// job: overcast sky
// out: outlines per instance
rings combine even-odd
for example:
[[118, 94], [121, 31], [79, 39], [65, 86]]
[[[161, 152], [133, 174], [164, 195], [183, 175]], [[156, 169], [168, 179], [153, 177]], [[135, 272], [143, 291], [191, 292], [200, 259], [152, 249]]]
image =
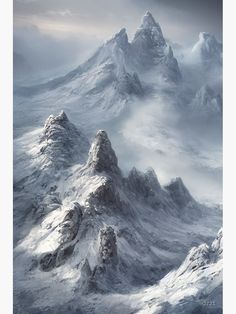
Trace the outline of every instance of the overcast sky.
[[[52, 56], [56, 51], [59, 64], [65, 62], [67, 57], [74, 62], [79, 62], [86, 58], [86, 56], [102, 42], [110, 37], [122, 27], [126, 27], [130, 40], [140, 23], [141, 18], [147, 10], [151, 12], [156, 20], [160, 23], [165, 37], [184, 46], [188, 46], [197, 41], [199, 31], [204, 31], [212, 33], [220, 40], [222, 39], [222, 0], [14, 0], [14, 50], [23, 54], [30, 59], [30, 55], [43, 58], [43, 54], [50, 49]], [[46, 67], [51, 64], [49, 57]], [[52, 61], [52, 65], [56, 66], [56, 60]]]

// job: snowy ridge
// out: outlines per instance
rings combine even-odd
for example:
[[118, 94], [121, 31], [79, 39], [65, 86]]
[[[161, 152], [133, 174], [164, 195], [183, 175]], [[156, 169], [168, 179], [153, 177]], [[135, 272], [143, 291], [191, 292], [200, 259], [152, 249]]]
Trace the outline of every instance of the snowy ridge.
[[[191, 247], [193, 242], [199, 243], [204, 239], [212, 239], [212, 230], [205, 225], [206, 217], [202, 218], [203, 211], [211, 211], [195, 201], [185, 187], [181, 179], [177, 179], [164, 188], [161, 187], [154, 170], [150, 169], [143, 173], [133, 168], [128, 177], [124, 177], [118, 166], [118, 161], [106, 131], [99, 130], [96, 135], [89, 152], [87, 161], [83, 164], [68, 166], [60, 176], [51, 177], [42, 190], [34, 191], [34, 185], [29, 185], [26, 180], [21, 183], [38, 201], [34, 209], [25, 214], [25, 219], [31, 226], [27, 235], [23, 235], [16, 245], [15, 252], [15, 303], [18, 310], [23, 306], [31, 311], [50, 306], [54, 312], [66, 311], [65, 304], [72, 302], [73, 306], [79, 306], [75, 300], [78, 296], [82, 298], [84, 294], [90, 293], [94, 294], [113, 292], [127, 293], [132, 287], [153, 283], [160, 279], [171, 269], [179, 264], [185, 252]], [[58, 135], [58, 129], [51, 131], [51, 125], [57, 124], [59, 119], [59, 126], [70, 123], [65, 113], [61, 112], [57, 117], [50, 116], [43, 131], [43, 136], [47, 136], [51, 139]], [[29, 289], [38, 297], [30, 305], [19, 297]], [[56, 297], [45, 297], [45, 288], [49, 295], [56, 293], [64, 296], [61, 300]], [[217, 226], [219, 223], [211, 212], [210, 218]], [[193, 225], [199, 230], [196, 234], [192, 232]], [[51, 145], [50, 150], [57, 150], [58, 146]], [[213, 245], [217, 249], [219, 241]], [[54, 199], [58, 199], [56, 207]], [[85, 307], [89, 306], [88, 302]]]
[[138, 29], [131, 43], [131, 47], [134, 52], [134, 58], [137, 67], [142, 66], [141, 70], [144, 71], [150, 70], [151, 67], [154, 73], [155, 66], [158, 66], [156, 70], [160, 73], [164, 81], [180, 82], [181, 76], [177, 60], [174, 58], [172, 48], [166, 42], [163, 36], [162, 31], [160, 26], [154, 19], [150, 12], [148, 12], [144, 15], [141, 26]]
[[161, 313], [165, 312], [173, 314], [182, 313], [222, 313], [222, 228], [218, 233], [217, 237], [210, 246], [203, 244], [197, 247], [192, 248], [186, 258], [178, 269], [167, 274], [159, 283], [159, 284], [144, 291], [139, 294], [133, 296], [134, 302], [139, 303], [140, 309], [135, 313]]
[[150, 13], [144, 16], [142, 24], [138, 30], [133, 40], [129, 42], [125, 28], [123, 28], [109, 40], [104, 43], [87, 61], [66, 75], [49, 81], [36, 86], [24, 87], [15, 87], [15, 94], [19, 101], [31, 98], [25, 105], [32, 106], [32, 100], [37, 103], [38, 101], [44, 108], [44, 112], [49, 113], [49, 108], [46, 103], [53, 104], [55, 109], [59, 111], [63, 109], [73, 110], [80, 117], [89, 123], [93, 122], [96, 115], [98, 122], [107, 121], [118, 116], [127, 108], [127, 104], [146, 95], [144, 86], [153, 85], [149, 81], [146, 75], [151, 70], [152, 73], [151, 78], [156, 80], [161, 87], [164, 84], [168, 86], [176, 85], [180, 80], [180, 72], [177, 61], [174, 57], [171, 47], [166, 44], [159, 25], [154, 20]]
[[[171, 47], [151, 13], [147, 11], [131, 42], [124, 28], [107, 41], [84, 63], [66, 75], [36, 86], [15, 88], [14, 120], [14, 213], [14, 311], [19, 314], [47, 313], [54, 314], [148, 313], [171, 314], [218, 314], [222, 312], [222, 230], [215, 236], [222, 224], [222, 208], [215, 204], [221, 197], [217, 186], [220, 180], [221, 162], [220, 122], [222, 113], [221, 84], [221, 61], [222, 47], [212, 35], [203, 33], [190, 54], [193, 60], [185, 63], [184, 58], [178, 63]], [[196, 200], [201, 199], [195, 188], [200, 186], [209, 201], [208, 206]]]
[[42, 136], [40, 140], [40, 152], [45, 159], [44, 162], [44, 166], [52, 164], [56, 165], [58, 167], [62, 166], [71, 165], [76, 162], [84, 162], [87, 155], [89, 144], [88, 140], [85, 137], [68, 119], [64, 111], [62, 111], [56, 116], [50, 115], [46, 121], [44, 127]]

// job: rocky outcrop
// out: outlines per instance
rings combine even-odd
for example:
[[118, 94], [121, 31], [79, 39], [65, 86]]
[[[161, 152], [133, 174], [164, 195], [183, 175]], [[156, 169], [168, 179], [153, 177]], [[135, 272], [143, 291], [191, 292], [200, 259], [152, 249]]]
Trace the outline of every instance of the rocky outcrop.
[[149, 70], [158, 65], [158, 72], [165, 80], [174, 82], [178, 82], [181, 78], [181, 76], [177, 61], [174, 57], [173, 52], [171, 47], [167, 45], [166, 40], [164, 39], [162, 31], [160, 26], [154, 19], [151, 13], [149, 11], [144, 15], [141, 26], [138, 29], [131, 44], [131, 48], [133, 52], [135, 66], [143, 71]]
[[138, 171], [134, 166], [131, 171], [129, 173], [127, 180], [129, 190], [136, 194], [137, 196], [141, 196], [145, 198], [151, 197], [161, 191], [161, 187], [159, 183], [156, 175], [154, 169], [150, 168], [144, 173]]
[[70, 122], [67, 116], [63, 110], [56, 116], [52, 115], [46, 120], [40, 140], [40, 155], [42, 159], [42, 166], [44, 167], [53, 166], [57, 168], [61, 168], [69, 166], [75, 163], [79, 163], [84, 162], [88, 152], [89, 147], [89, 143], [85, 136]]
[[120, 176], [121, 172], [118, 166], [118, 161], [115, 153], [111, 145], [111, 143], [106, 132], [103, 130], [99, 130], [101, 131], [98, 131], [92, 144], [89, 153], [89, 155], [86, 167], [88, 168], [94, 173], [99, 172], [97, 173], [102, 173], [104, 172], [111, 175], [111, 176], [116, 175]]
[[203, 85], [197, 92], [193, 100], [190, 104], [190, 112], [194, 114], [193, 117], [199, 116], [208, 117], [221, 116], [222, 112], [222, 97], [213, 90], [210, 86], [206, 85]]
[[116, 265], [118, 261], [117, 252], [116, 233], [115, 235], [114, 229], [110, 226], [108, 226], [100, 230], [100, 237], [99, 256], [102, 264], [111, 264]]
[[192, 49], [192, 54], [197, 60], [201, 62], [206, 69], [210, 69], [215, 67], [218, 66], [222, 66], [222, 44], [216, 40], [215, 36], [209, 33], [205, 32], [201, 32], [199, 35], [199, 39]]
[[174, 202], [179, 208], [183, 208], [189, 204], [190, 203], [195, 202], [193, 198], [186, 187], [185, 186], [181, 178], [177, 177], [170, 182], [170, 184], [165, 186], [165, 188], [169, 193], [171, 197]]
[[87, 201], [90, 206], [90, 207], [94, 208], [98, 210], [105, 210], [107, 213], [111, 209], [116, 212], [121, 212], [124, 206], [125, 206], [124, 202], [122, 202], [119, 194], [113, 181], [112, 179], [106, 178], [103, 182], [94, 192], [90, 193], [89, 197], [88, 197]]
[[82, 209], [82, 207], [78, 204], [80, 203], [75, 202], [69, 210], [67, 211], [62, 223], [60, 223], [58, 227], [58, 231], [61, 235], [60, 239], [59, 237], [59, 242], [62, 244], [66, 243], [73, 240], [76, 236], [78, 232], [82, 219], [83, 214]]
[[66, 211], [63, 221], [61, 222], [53, 232], [55, 232], [59, 235], [57, 236], [58, 240], [58, 247], [52, 252], [48, 252], [42, 255], [39, 262], [40, 269], [43, 271], [51, 271], [54, 267], [58, 267], [64, 263], [66, 259], [72, 255], [74, 249], [75, 243], [74, 241], [76, 237], [79, 230], [80, 225], [82, 221], [83, 211], [82, 213], [82, 208], [79, 203], [76, 202], [72, 204], [70, 209]]

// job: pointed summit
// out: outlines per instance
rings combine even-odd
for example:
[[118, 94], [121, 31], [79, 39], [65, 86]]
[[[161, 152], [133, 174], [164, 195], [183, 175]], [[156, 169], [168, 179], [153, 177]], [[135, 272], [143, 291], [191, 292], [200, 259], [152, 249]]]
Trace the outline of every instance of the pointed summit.
[[59, 114], [56, 116], [52, 115], [51, 114], [48, 118], [45, 123], [44, 128], [44, 132], [46, 133], [49, 128], [54, 124], [62, 125], [68, 122], [69, 122], [69, 120], [66, 114], [62, 109]]
[[161, 27], [160, 26], [155, 20], [150, 12], [148, 12], [143, 16], [141, 25], [138, 29], [134, 37], [132, 44], [138, 43], [142, 41], [146, 44], [148, 48], [152, 48], [156, 46], [166, 46], [166, 43], [162, 33]]
[[167, 82], [172, 82], [176, 83], [181, 80], [181, 76], [177, 61], [174, 57], [173, 52], [170, 46], [168, 46], [164, 37], [160, 26], [155, 20], [150, 12], [147, 12], [143, 17], [141, 25], [137, 30], [133, 39], [131, 43], [131, 49], [134, 57], [132, 60], [135, 68], [139, 69], [140, 72], [153, 71], [153, 74], [157, 76], [157, 79]]
[[43, 159], [43, 166], [47, 166], [52, 165], [58, 167], [56, 168], [69, 166], [76, 162], [83, 162], [88, 151], [89, 143], [85, 136], [78, 130], [74, 124], [70, 122], [65, 112], [61, 111], [57, 116], [50, 115], [46, 121], [43, 130], [42, 135], [40, 139], [40, 154]]
[[179, 176], [171, 181], [169, 185], [165, 186], [165, 188], [170, 194], [170, 195], [175, 203], [181, 208], [185, 207], [189, 203], [195, 200], [193, 198], [191, 195], [188, 190], [185, 186], [181, 178]]
[[99, 172], [106, 172], [110, 174], [120, 174], [120, 170], [118, 166], [118, 161], [115, 153], [111, 145], [111, 143], [106, 132], [103, 130], [99, 130], [96, 135], [89, 152], [89, 157], [87, 163], [87, 167], [88, 167], [93, 170]]
[[[144, 15], [142, 19], [142, 23], [140, 27], [141, 28], [149, 28], [158, 27], [160, 28], [159, 24], [156, 22], [152, 15], [148, 10], [145, 15]], [[161, 29], [160, 30], [161, 32]]]
[[107, 41], [106, 45], [115, 44], [117, 44], [118, 47], [124, 49], [122, 50], [126, 50], [129, 45], [127, 33], [125, 28], [122, 28], [119, 32], [114, 35], [111, 39]]
[[202, 62], [205, 66], [210, 67], [208, 66], [222, 65], [222, 44], [216, 40], [215, 36], [209, 33], [205, 32], [201, 32], [199, 35], [199, 39], [192, 49], [192, 54], [198, 61]]
[[208, 116], [209, 115], [218, 115], [222, 114], [222, 97], [218, 94], [216, 94], [214, 90], [208, 85], [203, 85], [197, 92], [193, 100], [190, 104], [190, 108], [195, 114]]

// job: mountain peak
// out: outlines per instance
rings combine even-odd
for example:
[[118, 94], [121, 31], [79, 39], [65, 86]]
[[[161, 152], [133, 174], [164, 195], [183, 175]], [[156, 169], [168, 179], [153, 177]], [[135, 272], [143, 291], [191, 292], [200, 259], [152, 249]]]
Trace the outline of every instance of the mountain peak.
[[211, 39], [216, 41], [215, 36], [209, 33], [205, 32], [200, 32], [199, 35], [199, 40], [206, 40]]
[[119, 32], [114, 35], [108, 42], [109, 43], [116, 43], [119, 47], [123, 48], [127, 47], [128, 43], [128, 38], [126, 30], [126, 28], [122, 28]]
[[193, 201], [194, 200], [193, 198], [186, 187], [185, 186], [181, 178], [179, 177], [178, 177], [174, 179], [173, 178], [169, 185], [165, 186], [165, 188], [170, 194], [175, 203], [181, 208], [185, 207], [188, 203]]
[[197, 43], [193, 46], [192, 51], [193, 55], [202, 61], [205, 65], [209, 66], [210, 65], [221, 65], [222, 63], [222, 43], [218, 42], [214, 35], [211, 34], [206, 32], [203, 32], [199, 33], [199, 39]]
[[69, 122], [69, 120], [66, 114], [62, 109], [59, 114], [55, 116], [54, 115], [50, 115], [46, 121], [45, 124], [44, 129], [45, 133], [49, 127], [54, 124], [62, 125], [63, 124]]
[[206, 84], [201, 87], [197, 92], [194, 99], [193, 100], [190, 105], [191, 110], [193, 110], [199, 114], [207, 115], [210, 114], [221, 114], [222, 112], [222, 100], [221, 96], [214, 91], [210, 86]]
[[152, 15], [148, 10], [143, 17], [142, 20], [141, 28], [147, 28], [154, 27], [158, 25]]
[[118, 162], [117, 158], [107, 134], [104, 130], [99, 130], [96, 135], [89, 152], [89, 157], [87, 162], [87, 166], [92, 169], [98, 172], [105, 172], [113, 174], [120, 174], [120, 170], [118, 166]]
[[45, 123], [40, 141], [40, 153], [44, 158], [44, 165], [50, 165], [52, 164], [58, 167], [62, 167], [70, 165], [75, 162], [79, 162], [84, 161], [86, 155], [88, 151], [89, 143], [85, 136], [78, 130], [74, 124], [70, 122], [65, 112], [62, 110], [57, 116], [50, 115]]
[[157, 46], [155, 45], [162, 46], [166, 46], [166, 43], [160, 26], [155, 20], [150, 12], [148, 12], [143, 16], [142, 20], [141, 25], [138, 29], [135, 35], [133, 42], [134, 42], [138, 39], [142, 39], [149, 42], [149, 46], [152, 42], [152, 45]]

